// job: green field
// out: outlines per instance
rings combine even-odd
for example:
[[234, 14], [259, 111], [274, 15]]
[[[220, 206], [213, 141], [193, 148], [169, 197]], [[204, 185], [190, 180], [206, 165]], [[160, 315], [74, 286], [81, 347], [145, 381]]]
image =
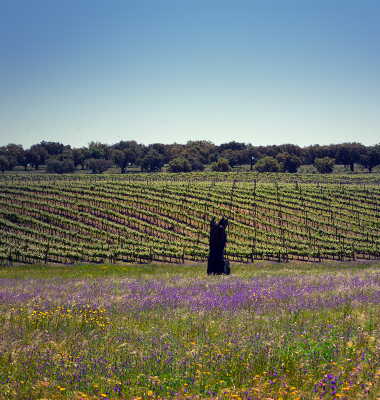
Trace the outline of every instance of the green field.
[[[89, 398], [162, 399], [344, 399], [375, 398], [379, 393], [380, 360], [379, 353], [380, 253], [379, 226], [380, 183], [376, 177], [368, 175], [333, 176], [285, 174], [259, 174], [247, 171], [238, 173], [150, 174], [87, 176], [12, 175], [2, 177], [0, 183], [0, 293], [0, 399], [85, 399]], [[232, 275], [206, 277], [210, 219], [228, 217], [226, 256], [232, 264]]]
[[172, 262], [177, 263], [206, 261], [208, 255], [209, 223], [212, 217], [220, 218], [225, 215], [229, 220], [226, 254], [230, 261], [251, 262], [261, 259], [279, 261], [300, 260], [305, 261], [375, 259], [380, 258], [380, 189], [378, 177], [369, 175], [326, 176], [322, 175], [274, 174], [258, 174], [247, 171], [235, 173], [150, 174], [90, 176], [53, 176], [45, 175], [3, 176], [0, 183], [0, 262], [4, 265], [19, 263], [71, 264], [78, 263]]
[[253, 264], [233, 264], [231, 276], [206, 276], [206, 265], [151, 264], [147, 265], [97, 265], [0, 267], [0, 399], [187, 399], [347, 399], [376, 398], [379, 394], [380, 358], [379, 354], [380, 300], [380, 263], [366, 260], [353, 262], [280, 263], [257, 261]]

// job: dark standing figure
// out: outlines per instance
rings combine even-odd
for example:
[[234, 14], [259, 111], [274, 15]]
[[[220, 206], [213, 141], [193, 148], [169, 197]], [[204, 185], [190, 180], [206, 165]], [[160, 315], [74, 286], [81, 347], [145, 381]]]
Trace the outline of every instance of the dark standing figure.
[[224, 249], [226, 242], [226, 229], [228, 224], [228, 220], [223, 217], [218, 224], [215, 221], [215, 217], [213, 217], [210, 223], [210, 249], [208, 261], [207, 274], [224, 274], [229, 275], [230, 273], [229, 261], [224, 259]]

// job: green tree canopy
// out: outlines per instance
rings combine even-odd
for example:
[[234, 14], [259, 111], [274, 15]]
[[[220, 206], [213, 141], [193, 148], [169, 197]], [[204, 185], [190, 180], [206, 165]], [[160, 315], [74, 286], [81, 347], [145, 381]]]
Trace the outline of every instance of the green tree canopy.
[[104, 159], [105, 157], [105, 152], [104, 148], [98, 147], [93, 147], [82, 152], [82, 160], [97, 159]]
[[277, 154], [276, 159], [280, 164], [280, 168], [283, 172], [296, 173], [298, 168], [300, 167], [302, 163], [301, 159], [294, 154], [290, 154], [286, 152], [281, 153]]
[[365, 153], [360, 156], [360, 164], [362, 165], [369, 170], [370, 174], [371, 173], [373, 168], [380, 164], [380, 144], [377, 145], [368, 147], [367, 146]]
[[232, 170], [232, 169], [229, 163], [229, 160], [225, 158], [221, 157], [217, 160], [218, 161], [212, 163], [211, 166], [211, 171], [220, 172], [228, 172]]
[[8, 159], [6, 157], [2, 156], [0, 156], [0, 169], [3, 174], [4, 174], [4, 171], [8, 169], [9, 165]]
[[325, 157], [323, 158], [316, 158], [314, 162], [314, 166], [317, 170], [319, 173], [324, 174], [332, 173], [334, 168], [335, 163], [335, 159], [333, 159], [329, 157]]
[[352, 142], [354, 143], [344, 143], [338, 146], [338, 150], [336, 155], [338, 163], [345, 165], [349, 165], [351, 171], [354, 171], [354, 164], [360, 162], [361, 156], [365, 154], [365, 150], [366, 150], [365, 146], [360, 143]]
[[27, 166], [29, 164], [35, 167], [36, 170], [38, 170], [39, 166], [40, 165], [44, 163], [44, 161], [42, 160], [40, 155], [39, 152], [32, 148], [26, 151]]
[[66, 148], [71, 149], [71, 147], [70, 146], [66, 146], [61, 143], [57, 142], [51, 142], [41, 141], [41, 142], [30, 147], [36, 150], [45, 150], [50, 156], [53, 155], [58, 155], [63, 153], [63, 152]]
[[110, 160], [100, 159], [96, 159], [92, 158], [85, 161], [90, 170], [91, 169], [93, 174], [100, 174], [104, 172], [108, 169], [112, 167], [114, 165], [112, 161]]
[[148, 152], [144, 157], [141, 162], [141, 171], [145, 170], [149, 172], [156, 171], [161, 171], [161, 169], [163, 165], [163, 159], [162, 155], [160, 155], [158, 151], [154, 149], [152, 149], [148, 151]]
[[68, 173], [73, 173], [75, 170], [74, 162], [68, 159], [65, 159], [61, 161], [57, 159], [50, 159], [47, 161], [47, 165], [46, 172], [51, 173], [63, 174]]
[[192, 166], [190, 162], [184, 158], [180, 157], [178, 157], [169, 162], [169, 165], [168, 172], [178, 173], [185, 172], [189, 172], [192, 170]]
[[112, 158], [116, 165], [120, 167], [121, 169], [121, 173], [125, 173], [127, 166], [136, 162], [136, 156], [132, 148], [125, 148], [122, 150], [114, 150]]
[[270, 156], [268, 156], [261, 158], [255, 165], [255, 170], [259, 172], [280, 172], [280, 166], [278, 162], [274, 158]]

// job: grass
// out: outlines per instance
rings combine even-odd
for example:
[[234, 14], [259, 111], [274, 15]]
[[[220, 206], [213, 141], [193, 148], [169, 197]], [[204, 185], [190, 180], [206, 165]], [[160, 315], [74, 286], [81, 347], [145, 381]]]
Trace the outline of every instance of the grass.
[[0, 399], [86, 399], [115, 398], [138, 399], [168, 398], [225, 399], [342, 399], [375, 398], [379, 391], [380, 362], [379, 344], [380, 262], [324, 263], [318, 264], [257, 262], [250, 265], [232, 265], [232, 276], [206, 277], [206, 265], [85, 265], [52, 267], [36, 266], [0, 267]]

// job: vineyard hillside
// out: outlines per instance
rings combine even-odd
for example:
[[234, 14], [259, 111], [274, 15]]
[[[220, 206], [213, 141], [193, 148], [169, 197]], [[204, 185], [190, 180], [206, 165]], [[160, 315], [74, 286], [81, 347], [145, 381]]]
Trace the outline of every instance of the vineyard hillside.
[[339, 260], [380, 258], [380, 191], [379, 180], [370, 176], [338, 176], [244, 173], [155, 174], [90, 176], [58, 176], [40, 175], [2, 178], [0, 185], [0, 264], [19, 263], [144, 262], [160, 261], [167, 262], [206, 261], [208, 254], [209, 224], [212, 217], [229, 219], [226, 257], [232, 261], [251, 262], [257, 259], [266, 259], [279, 261], [332, 259]]

